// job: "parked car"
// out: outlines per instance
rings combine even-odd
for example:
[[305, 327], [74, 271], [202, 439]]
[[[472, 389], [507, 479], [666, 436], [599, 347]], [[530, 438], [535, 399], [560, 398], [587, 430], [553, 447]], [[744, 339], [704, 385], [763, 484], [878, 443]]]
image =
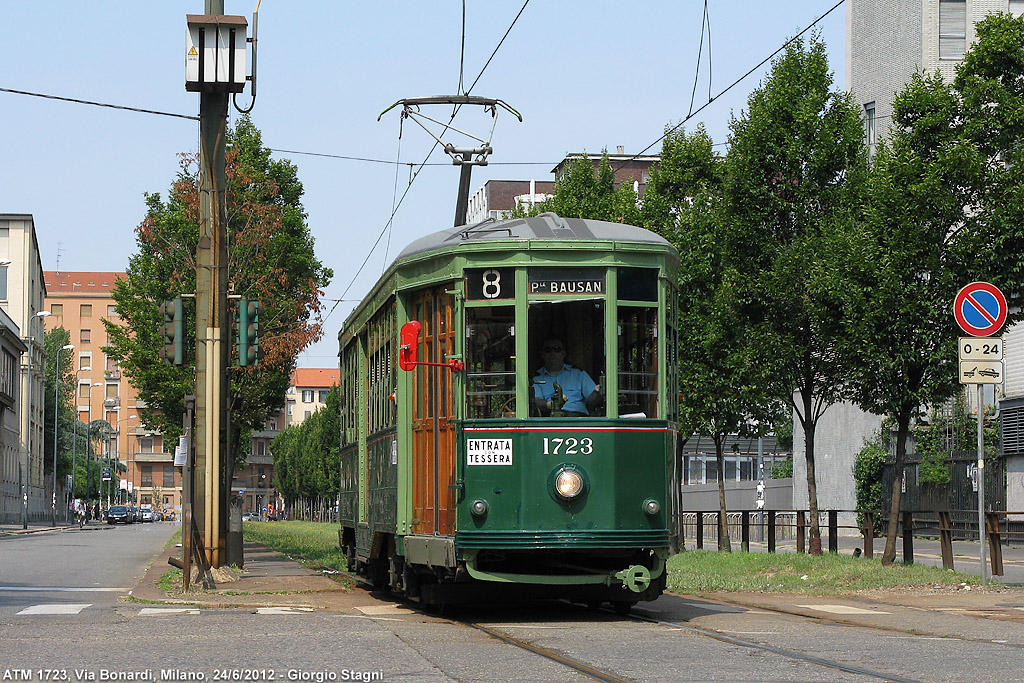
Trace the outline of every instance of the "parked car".
[[112, 525], [117, 523], [126, 524], [130, 523], [130, 514], [128, 508], [123, 505], [115, 505], [108, 508], [106, 519], [107, 523]]
[[140, 520], [143, 522], [151, 522], [155, 521], [153, 510], [144, 507], [141, 511]]
[[130, 522], [133, 523], [141, 521], [141, 512], [137, 505], [129, 505], [128, 508], [131, 517]]

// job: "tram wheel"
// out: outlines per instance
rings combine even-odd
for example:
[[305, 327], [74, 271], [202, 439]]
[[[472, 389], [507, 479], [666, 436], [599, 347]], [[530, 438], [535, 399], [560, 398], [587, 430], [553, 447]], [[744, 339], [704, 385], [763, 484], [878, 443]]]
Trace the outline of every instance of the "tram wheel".
[[613, 601], [611, 604], [616, 614], [622, 616], [628, 615], [632, 608], [637, 604], [636, 601]]

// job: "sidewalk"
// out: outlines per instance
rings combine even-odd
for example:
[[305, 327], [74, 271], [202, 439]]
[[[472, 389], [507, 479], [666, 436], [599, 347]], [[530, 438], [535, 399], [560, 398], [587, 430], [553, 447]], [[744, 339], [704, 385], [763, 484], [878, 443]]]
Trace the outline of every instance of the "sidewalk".
[[[77, 526], [77, 522], [73, 520], [66, 522], [60, 517], [58, 517], [56, 526], [51, 525], [50, 520], [40, 521], [28, 521], [28, 529], [23, 529], [22, 522], [0, 523], [0, 536], [12, 534], [28, 534], [49, 531]], [[99, 522], [94, 520], [88, 524], [91, 526], [101, 526]]]
[[186, 594], [180, 593], [180, 580], [173, 591], [164, 591], [157, 585], [163, 575], [174, 568], [167, 561], [169, 557], [180, 557], [180, 547], [171, 547], [157, 556], [140, 583], [131, 593], [133, 598], [144, 601], [172, 604], [196, 604], [206, 607], [284, 607], [340, 610], [376, 604], [377, 600], [364, 591], [353, 590], [350, 584], [344, 584], [333, 580], [323, 573], [308, 568], [282, 554], [257, 544], [245, 542], [243, 548], [245, 566], [240, 573], [230, 569], [214, 570], [215, 588], [192, 590]]

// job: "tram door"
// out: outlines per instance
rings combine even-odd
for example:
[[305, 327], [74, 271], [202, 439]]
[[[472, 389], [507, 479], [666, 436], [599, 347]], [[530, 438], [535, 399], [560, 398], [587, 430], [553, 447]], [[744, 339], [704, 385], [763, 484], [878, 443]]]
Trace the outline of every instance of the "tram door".
[[[454, 480], [456, 452], [456, 439], [451, 370], [446, 368], [420, 365], [414, 368], [412, 421], [413, 449], [413, 533], [451, 535], [455, 532], [455, 490], [448, 487]], [[454, 298], [445, 292], [451, 285], [437, 287], [412, 294], [412, 319], [418, 320], [422, 326], [418, 356], [419, 361], [446, 362], [446, 355], [454, 354]]]

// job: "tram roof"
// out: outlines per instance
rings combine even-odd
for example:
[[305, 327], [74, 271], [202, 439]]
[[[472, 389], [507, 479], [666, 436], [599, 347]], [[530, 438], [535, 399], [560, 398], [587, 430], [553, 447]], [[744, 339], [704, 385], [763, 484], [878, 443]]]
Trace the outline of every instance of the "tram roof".
[[428, 252], [456, 247], [461, 244], [489, 241], [568, 240], [643, 242], [672, 246], [663, 237], [645, 229], [629, 225], [590, 219], [564, 218], [549, 212], [535, 217], [511, 219], [499, 221], [489, 220], [476, 224], [456, 227], [429, 234], [410, 243], [398, 256], [397, 260]]

